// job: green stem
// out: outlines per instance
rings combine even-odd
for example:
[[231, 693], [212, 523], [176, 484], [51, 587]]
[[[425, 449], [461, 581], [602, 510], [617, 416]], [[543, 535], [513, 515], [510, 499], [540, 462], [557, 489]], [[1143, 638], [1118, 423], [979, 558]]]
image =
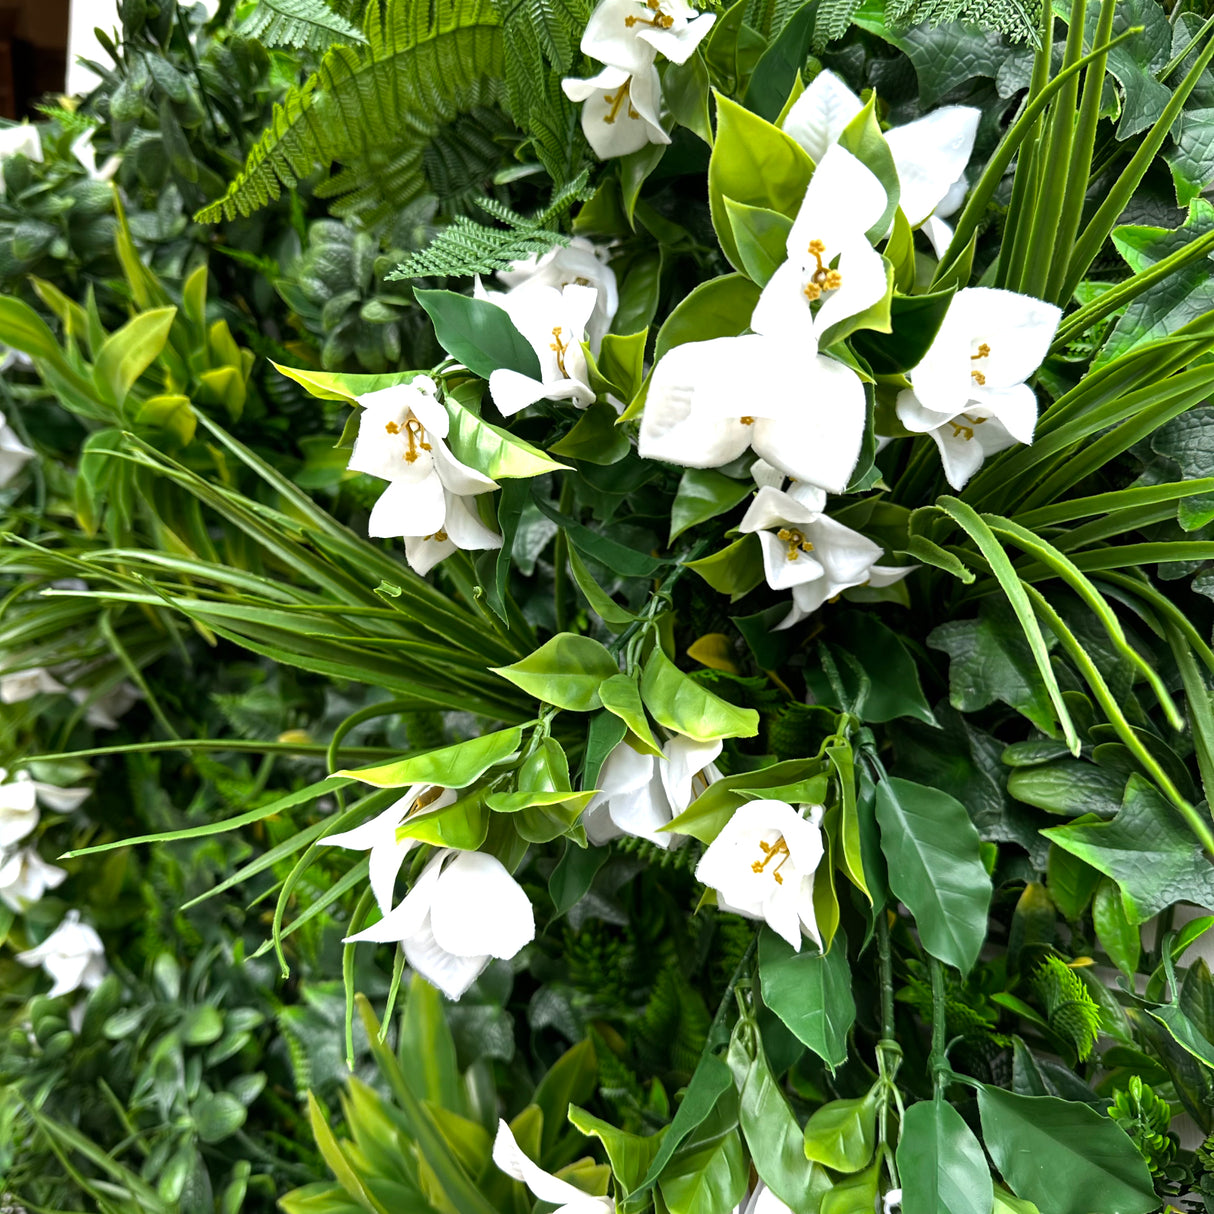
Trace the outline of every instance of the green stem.
[[[567, 534], [562, 528], [557, 534], [554, 551], [554, 600], [556, 631], [560, 633], [567, 631], [568, 613], [568, 539]], [[567, 477], [563, 481], [558, 507], [561, 514], [568, 515], [573, 505], [573, 484], [571, 479]]]
[[876, 930], [878, 950], [879, 976], [881, 992], [881, 1041], [895, 1041], [893, 985], [889, 926], [887, 908], [883, 906], [876, 910]]
[[943, 1097], [947, 1077], [950, 1072], [946, 1052], [946, 1003], [943, 964], [934, 957], [929, 957], [932, 1003], [932, 1030], [929, 1066], [932, 1075], [934, 1095], [938, 1099]]

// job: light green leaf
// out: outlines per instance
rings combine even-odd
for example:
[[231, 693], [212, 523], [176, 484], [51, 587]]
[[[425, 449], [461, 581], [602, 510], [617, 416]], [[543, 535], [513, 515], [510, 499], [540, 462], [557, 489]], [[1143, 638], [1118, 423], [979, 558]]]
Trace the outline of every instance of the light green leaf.
[[877, 1092], [872, 1088], [863, 1098], [833, 1100], [819, 1107], [809, 1118], [804, 1129], [804, 1154], [809, 1159], [843, 1173], [854, 1173], [865, 1167], [872, 1160], [876, 1137]]
[[765, 286], [776, 270], [787, 258], [787, 237], [793, 223], [788, 217], [768, 208], [749, 206], [727, 197], [722, 200], [732, 233], [737, 244], [744, 271], [749, 278], [759, 286]]
[[705, 689], [675, 666], [657, 645], [646, 662], [641, 679], [641, 696], [646, 707], [659, 724], [698, 741], [707, 741], [730, 737], [754, 737], [760, 728], [758, 714], [753, 710], [733, 705]]
[[992, 893], [991, 880], [980, 858], [980, 838], [964, 806], [945, 792], [891, 776], [879, 782], [876, 791], [876, 815], [880, 827], [881, 845], [889, 866], [889, 881], [892, 892], [913, 913], [923, 944], [932, 955], [966, 973], [973, 966], [986, 936], [987, 915]]
[[493, 479], [528, 478], [567, 469], [567, 465], [558, 463], [530, 444], [501, 428], [483, 420], [448, 394], [444, 401], [452, 424], [447, 441], [457, 458]]
[[700, 283], [677, 304], [658, 332], [655, 350], [655, 364], [673, 347], [683, 344], [742, 334], [749, 327], [752, 314], [760, 293], [760, 288], [742, 274], [731, 274]]
[[387, 763], [360, 769], [346, 770], [336, 773], [380, 788], [403, 787], [416, 783], [424, 783], [447, 788], [464, 788], [493, 766], [506, 762], [515, 757], [521, 745], [522, 727], [514, 727]]
[[714, 469], [689, 469], [682, 474], [671, 512], [671, 526], [669, 539], [671, 543], [687, 529], [730, 510], [751, 494], [754, 488], [752, 482], [733, 479]]
[[993, 1185], [988, 1165], [980, 1143], [955, 1108], [941, 1099], [916, 1103], [908, 1109], [903, 1120], [897, 1153], [897, 1163], [903, 1191], [902, 1208], [905, 1214], [991, 1214], [994, 1201]]
[[151, 310], [137, 315], [120, 329], [107, 337], [96, 358], [93, 373], [94, 384], [101, 397], [116, 408], [121, 408], [134, 384], [159, 356], [166, 344], [177, 310], [171, 307]]
[[598, 1138], [607, 1154], [614, 1177], [626, 1195], [638, 1187], [652, 1163], [664, 1137], [664, 1131], [645, 1137], [626, 1132], [594, 1116], [576, 1105], [569, 1105], [568, 1120], [583, 1135]]
[[620, 673], [604, 681], [599, 690], [602, 706], [624, 722], [640, 744], [639, 749], [646, 753], [661, 755], [661, 746], [653, 734], [645, 714], [640, 692], [635, 677]]
[[1105, 876], [1097, 887], [1092, 910], [1093, 923], [1099, 943], [1117, 967], [1133, 981], [1137, 969], [1141, 951], [1141, 942], [1139, 928], [1128, 921], [1116, 884]]
[[353, 405], [362, 396], [385, 388], [408, 382], [424, 372], [412, 371], [362, 375], [320, 371], [309, 368], [291, 368], [272, 362], [276, 370], [299, 384], [314, 397], [324, 400], [343, 401]]
[[492, 668], [495, 672], [540, 701], [571, 711], [587, 712], [601, 706], [599, 685], [619, 672], [618, 662], [602, 644], [590, 638], [561, 632], [525, 658], [509, 666]]
[[763, 581], [764, 573], [761, 545], [756, 534], [750, 533], [710, 556], [686, 562], [686, 566], [694, 571], [715, 590], [731, 596], [732, 602], [748, 593]]
[[748, 1168], [738, 1130], [731, 1130], [700, 1150], [674, 1158], [658, 1183], [669, 1214], [716, 1214], [734, 1209], [746, 1195]]

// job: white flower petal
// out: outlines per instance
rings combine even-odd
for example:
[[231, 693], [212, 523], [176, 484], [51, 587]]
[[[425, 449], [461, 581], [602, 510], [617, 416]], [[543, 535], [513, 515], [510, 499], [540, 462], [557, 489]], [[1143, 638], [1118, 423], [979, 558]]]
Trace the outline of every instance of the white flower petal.
[[[602, 0], [588, 19], [579, 47], [584, 54], [603, 63], [630, 73], [642, 70], [654, 62], [655, 48], [640, 40], [636, 22], [638, 15], [649, 15], [644, 4], [633, 0]], [[627, 24], [630, 17], [633, 25]]]
[[723, 749], [723, 742], [719, 739], [709, 742], [702, 742], [677, 734], [667, 740], [663, 747], [663, 758], [658, 765], [658, 773], [673, 815], [682, 814], [697, 794], [695, 778], [710, 768]]
[[830, 146], [836, 143], [845, 128], [863, 108], [861, 101], [836, 75], [828, 70], [823, 70], [813, 79], [790, 109], [783, 124], [783, 130], [800, 145], [817, 164], [822, 160]]
[[439, 480], [445, 489], [454, 494], [469, 496], [498, 489], [498, 483], [475, 469], [457, 460], [441, 440], [435, 440], [433, 444], [433, 464]]
[[433, 534], [443, 528], [446, 512], [444, 489], [436, 474], [417, 481], [395, 480], [390, 482], [376, 503], [368, 522], [368, 534], [373, 537], [388, 538]]
[[415, 573], [424, 577], [434, 566], [457, 550], [457, 546], [449, 539], [439, 539], [435, 533], [425, 536], [404, 536], [406, 560]]
[[512, 416], [547, 396], [546, 384], [540, 381], [508, 368], [500, 368], [492, 371], [489, 382], [492, 399], [499, 410], [506, 417]]
[[502, 959], [512, 959], [535, 935], [534, 912], [525, 892], [496, 857], [478, 852], [460, 852], [447, 866], [436, 886], [431, 908], [431, 923], [436, 941], [447, 951], [464, 956], [485, 954]]
[[765, 485], [760, 487], [738, 526], [738, 531], [749, 532], [777, 528], [786, 524], [803, 525], [810, 523], [817, 517], [817, 511], [780, 489]]
[[811, 552], [798, 551], [796, 556], [791, 558], [789, 545], [782, 541], [771, 530], [758, 533], [762, 550], [765, 575], [768, 585], [777, 590], [784, 590], [803, 583], [820, 579], [824, 576], [824, 569]]
[[885, 134], [898, 173], [900, 189], [900, 206], [912, 228], [919, 226], [945, 198], [956, 181], [963, 176], [973, 149], [981, 114], [977, 108], [964, 106], [944, 106], [906, 125], [893, 128]]
[[431, 921], [428, 916], [418, 930], [405, 938], [401, 943], [410, 966], [451, 1000], [458, 1001], [491, 961], [489, 956], [458, 956], [447, 951], [438, 944], [433, 934]]
[[497, 549], [502, 546], [502, 536], [485, 525], [476, 510], [473, 498], [447, 493], [446, 498], [447, 502], [446, 519], [444, 528], [451, 542], [460, 550], [482, 550]]
[[72, 813], [91, 795], [91, 788], [80, 788], [66, 789], [49, 783], [34, 781], [33, 786], [39, 803], [47, 809], [61, 813]]
[[960, 290], [950, 303], [949, 314], [955, 310], [964, 317], [972, 341], [989, 343], [990, 352], [976, 364], [984, 375], [987, 389], [1011, 387], [1024, 381], [1036, 371], [1045, 357], [1054, 338], [1061, 315], [1060, 308], [1033, 297], [999, 289], [978, 287]]
[[541, 1201], [561, 1206], [572, 1213], [587, 1214], [600, 1211], [604, 1214], [614, 1214], [614, 1203], [610, 1197], [594, 1197], [584, 1193], [571, 1184], [545, 1171], [522, 1151], [506, 1122], [500, 1119], [492, 1151], [493, 1161], [498, 1168], [513, 1179], [520, 1181]]
[[431, 903], [445, 863], [454, 853], [444, 850], [431, 858], [404, 899], [378, 922], [344, 939], [348, 942], [367, 941], [381, 943], [402, 941], [419, 932], [429, 918]]
[[836, 290], [825, 293], [820, 307], [814, 318], [814, 326], [819, 342], [831, 327], [851, 317], [859, 315], [883, 298], [888, 288], [887, 275], [884, 261], [866, 240], [853, 240], [843, 247], [839, 257], [838, 268], [842, 278], [842, 285]]

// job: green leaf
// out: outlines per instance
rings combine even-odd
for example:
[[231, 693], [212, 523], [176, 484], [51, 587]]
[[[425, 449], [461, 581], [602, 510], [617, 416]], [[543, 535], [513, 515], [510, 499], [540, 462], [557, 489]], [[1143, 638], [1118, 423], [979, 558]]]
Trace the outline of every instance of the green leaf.
[[637, 617], [632, 611], [618, 604], [599, 586], [590, 573], [576, 548], [571, 547], [568, 552], [569, 565], [575, 581], [593, 611], [609, 626], [624, 627], [634, 622]]
[[1188, 206], [1214, 179], [1214, 108], [1203, 107], [1183, 110], [1170, 132], [1175, 146], [1162, 157], [1168, 163], [1173, 179], [1178, 207]]
[[0, 301], [0, 342], [24, 353], [33, 359], [55, 362], [64, 362], [62, 352], [49, 327], [28, 304], [12, 296], [1, 296]]
[[749, 1171], [738, 1131], [732, 1130], [701, 1149], [689, 1154], [677, 1156], [663, 1173], [659, 1183], [662, 1197], [670, 1214], [716, 1214], [733, 1209], [745, 1197]]
[[626, 431], [617, 426], [618, 416], [611, 404], [591, 404], [565, 436], [551, 446], [551, 452], [560, 456], [577, 459], [600, 465], [609, 465], [617, 462], [632, 449]]
[[618, 662], [600, 642], [570, 633], [559, 633], [531, 654], [510, 666], [490, 668], [498, 674], [540, 701], [571, 711], [587, 712], [601, 706], [598, 688], [601, 683], [619, 673]]
[[567, 465], [558, 463], [530, 444], [499, 427], [485, 421], [461, 405], [449, 393], [444, 401], [452, 423], [447, 440], [457, 458], [493, 479], [528, 478], [567, 469]]
[[749, 799], [769, 797], [784, 799], [782, 793], [796, 800], [821, 803], [825, 799], [827, 788], [825, 765], [817, 759], [796, 759], [773, 765], [756, 771], [739, 773], [714, 782], [681, 814], [670, 824], [677, 833], [690, 835], [704, 843], [712, 843], [739, 806]]
[[566, 843], [564, 852], [553, 871], [549, 881], [549, 891], [557, 916], [563, 915], [587, 893], [596, 875], [611, 855], [609, 849], [602, 847], [580, 847], [570, 838]]
[[851, 120], [839, 136], [839, 144], [859, 159], [878, 179], [887, 195], [887, 204], [884, 212], [868, 231], [868, 238], [874, 242], [880, 241], [889, 230], [900, 200], [900, 184], [892, 153], [883, 135], [875, 114], [877, 98], [875, 92], [861, 110]]
[[1110, 822], [1080, 823], [1047, 829], [1041, 832], [1059, 846], [1082, 859], [1118, 884], [1128, 923], [1138, 925], [1177, 901], [1190, 901], [1202, 906], [1214, 905], [1214, 869], [1203, 854], [1200, 846], [1169, 802], [1143, 777], [1134, 773], [1129, 780], [1120, 812]]
[[1127, 1135], [1115, 1122], [1086, 1105], [1049, 1097], [1025, 1097], [981, 1084], [977, 1089], [984, 1144], [1005, 1180], [1017, 1196], [1035, 1203], [1042, 1214], [1148, 1214], [1160, 1205], [1146, 1163]]
[[1051, 813], [1072, 817], [1091, 812], [1102, 818], [1112, 818], [1120, 808], [1125, 788], [1126, 774], [1085, 761], [1067, 758], [1038, 766], [1015, 768], [1008, 777], [1008, 792], [1018, 800]]
[[809, 1159], [843, 1173], [859, 1172], [872, 1158], [876, 1143], [877, 1092], [874, 1087], [862, 1098], [833, 1100], [819, 1107], [809, 1118], [804, 1129], [804, 1154]]
[[1114, 882], [1106, 877], [1101, 879], [1095, 895], [1092, 912], [1093, 923], [1098, 941], [1115, 965], [1132, 981], [1136, 973], [1141, 952], [1141, 941], [1138, 927], [1129, 922]]
[[506, 368], [535, 379], [540, 378], [540, 366], [534, 351], [503, 309], [488, 301], [475, 299], [446, 290], [416, 290], [414, 294], [433, 322], [437, 339], [442, 348], [476, 374], [487, 380], [494, 370]]
[[770, 44], [756, 65], [745, 99], [746, 108], [773, 123], [780, 119], [790, 94], [798, 85], [812, 42], [817, 4], [804, 3], [799, 5]]
[[732, 509], [753, 492], [753, 483], [731, 478], [714, 469], [689, 469], [683, 473], [671, 510], [671, 527], [669, 539], [671, 543], [686, 530]]
[[891, 332], [878, 334], [868, 330], [857, 331], [852, 337], [853, 348], [869, 365], [874, 373], [881, 375], [900, 374], [917, 366], [930, 347], [939, 329], [954, 292], [947, 290], [912, 296], [894, 294], [890, 304]]
[[1047, 888], [1057, 907], [1068, 920], [1074, 922], [1080, 919], [1103, 878], [1097, 870], [1055, 844], [1051, 844], [1047, 864]]
[[980, 839], [963, 804], [944, 792], [891, 776], [879, 782], [876, 791], [876, 814], [880, 829], [882, 850], [888, 862], [890, 889], [913, 913], [924, 946], [932, 955], [966, 973], [972, 967], [985, 940], [987, 916], [992, 893], [991, 880], [980, 858]]
[[830, 951], [825, 954], [804, 950], [798, 953], [771, 929], [763, 928], [759, 945], [759, 973], [764, 1003], [774, 1012], [793, 1034], [823, 1060], [832, 1070], [845, 1062], [848, 1056], [847, 1039], [856, 1014], [851, 988], [851, 972], [847, 957], [847, 940], [841, 928], [837, 930]]
[[645, 706], [660, 725], [699, 741], [707, 741], [730, 737], [753, 737], [758, 733], [759, 717], [754, 710], [733, 705], [710, 692], [681, 671], [663, 653], [657, 645], [644, 665], [640, 688]]
[[655, 348], [655, 364], [668, 351], [678, 345], [726, 336], [737, 336], [749, 328], [751, 317], [760, 294], [760, 287], [742, 274], [730, 274], [700, 283], [677, 304], [659, 330]]
[[223, 1141], [241, 1128], [247, 1117], [247, 1109], [236, 1097], [226, 1092], [218, 1092], [203, 1097], [192, 1106], [191, 1114], [198, 1136], [203, 1143], [214, 1144]]
[[904, 1214], [991, 1214], [994, 1201], [993, 1185], [982, 1146], [955, 1108], [941, 1099], [913, 1104], [904, 1115], [897, 1152], [897, 1163], [903, 1191], [902, 1204]]
[[409, 382], [424, 371], [393, 372], [366, 375], [319, 371], [311, 368], [293, 368], [271, 362], [277, 371], [297, 383], [317, 399], [339, 401], [356, 404], [361, 396], [389, 387]]
[[589, 1099], [595, 1090], [598, 1077], [598, 1063], [592, 1042], [587, 1038], [567, 1050], [548, 1070], [535, 1089], [533, 1101], [543, 1112], [543, 1130], [541, 1138], [541, 1157], [548, 1157], [565, 1131], [570, 1103], [579, 1104]]
[[400, 1024], [400, 1040], [397, 1052], [407, 1081], [419, 1098], [459, 1114], [466, 1112], [467, 1101], [457, 1060], [454, 1041], [445, 1015], [442, 997], [434, 987], [415, 972], [410, 980], [408, 997]]
[[710, 556], [685, 562], [686, 567], [694, 571], [715, 590], [731, 596], [731, 601], [736, 601], [762, 582], [764, 577], [762, 547], [756, 534], [750, 533]]
[[594, 1116], [576, 1105], [571, 1105], [568, 1112], [568, 1121], [583, 1135], [598, 1138], [606, 1152], [614, 1176], [625, 1196], [638, 1187], [650, 1166], [661, 1144], [663, 1136], [662, 1132], [645, 1137], [626, 1132]]
[[743, 270], [743, 262], [724, 202], [726, 196], [740, 204], [773, 210], [791, 219], [798, 213], [813, 171], [813, 162], [795, 140], [767, 121], [717, 93], [717, 132], [710, 161], [708, 179], [710, 205], [713, 224], [726, 257], [736, 269]]
[[424, 783], [446, 788], [463, 788], [470, 784], [491, 767], [509, 761], [518, 754], [522, 737], [522, 727], [514, 727], [387, 763], [336, 773], [382, 788], [403, 787], [416, 783]]
[[[929, 725], [936, 725], [936, 720], [921, 689], [917, 665], [898, 635], [870, 613], [850, 611], [838, 614], [832, 621], [827, 634], [832, 644], [841, 644], [869, 676], [869, 687], [862, 703], [857, 703], [856, 711], [867, 723], [883, 723], [902, 717], [918, 719]], [[845, 688], [859, 692], [858, 681], [851, 670], [841, 664], [840, 673]]]
[[[1173, 1038], [1183, 1049], [1208, 1067], [1214, 1068], [1214, 983], [1204, 959], [1200, 957], [1189, 969], [1181, 986], [1176, 992], [1172, 1003], [1149, 1012], [1151, 1016], [1162, 1024]], [[1175, 977], [1171, 970], [1170, 961], [1164, 961], [1170, 982], [1175, 986]]]
[[599, 692], [603, 707], [621, 719], [640, 743], [640, 749], [646, 753], [658, 755], [662, 753], [660, 744], [653, 734], [645, 714], [640, 692], [635, 677], [620, 673], [606, 680], [601, 684]]
[[116, 408], [120, 408], [134, 384], [163, 351], [178, 309], [170, 307], [148, 311], [136, 316], [116, 332], [107, 337], [96, 358], [93, 374], [94, 385], [101, 397]]
[[738, 248], [744, 271], [750, 279], [760, 286], [765, 286], [776, 270], [787, 258], [787, 237], [793, 223], [788, 217], [767, 208], [749, 206], [726, 197], [723, 202], [728, 221]]

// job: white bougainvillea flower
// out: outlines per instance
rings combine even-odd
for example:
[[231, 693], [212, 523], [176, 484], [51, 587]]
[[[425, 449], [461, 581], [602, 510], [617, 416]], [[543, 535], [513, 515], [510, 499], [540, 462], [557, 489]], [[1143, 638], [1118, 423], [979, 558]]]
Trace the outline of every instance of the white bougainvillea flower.
[[821, 945], [813, 904], [814, 875], [824, 853], [821, 828], [822, 806], [802, 806], [805, 816], [784, 801], [763, 798], [742, 804], [705, 852], [696, 868], [696, 878], [717, 892], [718, 906], [749, 918], [764, 920], [798, 952], [804, 935]]
[[884, 261], [870, 243], [865, 233], [879, 220], [886, 206], [886, 193], [877, 178], [860, 160], [837, 144], [832, 146], [817, 166], [786, 241], [787, 258], [764, 287], [751, 318], [752, 330], [778, 340], [793, 350], [817, 347], [825, 332], [840, 321], [859, 314], [883, 298], [888, 287]]
[[[916, 120], [885, 132], [899, 180], [901, 208], [913, 228], [922, 225], [933, 213], [950, 214], [939, 209], [958, 182], [964, 185], [964, 173], [973, 149], [981, 113], [976, 107], [944, 106]], [[826, 70], [818, 74], [787, 113], [783, 128], [817, 162], [822, 160], [863, 106], [859, 98], [834, 74]]]
[[419, 841], [410, 838], [398, 839], [398, 829], [411, 813], [445, 808], [457, 799], [458, 791], [425, 784], [414, 784], [401, 797], [377, 816], [357, 827], [319, 840], [321, 844], [369, 852], [369, 881], [377, 903], [383, 915], [388, 915], [392, 909], [395, 881], [406, 857]]
[[118, 729], [120, 718], [143, 697], [141, 692], [129, 682], [122, 682], [96, 697], [91, 690], [83, 688], [72, 688], [69, 695], [77, 705], [86, 705], [85, 722], [91, 727], [109, 730]]
[[664, 743], [662, 757], [639, 753], [626, 742], [619, 743], [605, 759], [597, 782], [601, 791], [588, 803], [582, 820], [591, 843], [601, 844], [624, 834], [643, 838], [665, 849], [681, 841], [679, 836], [661, 830], [712, 782], [721, 777], [714, 764], [722, 749], [722, 741], [702, 742], [677, 734]]
[[41, 899], [47, 891], [58, 887], [67, 876], [66, 871], [44, 861], [33, 846], [9, 852], [0, 851], [0, 900], [15, 911], [20, 912]]
[[52, 933], [38, 946], [17, 954], [15, 959], [27, 966], [41, 966], [54, 981], [48, 996], [54, 998], [82, 988], [89, 990], [94, 989], [100, 984], [106, 972], [103, 944], [96, 931], [90, 926], [81, 922], [78, 910], [71, 910]]
[[89, 796], [90, 789], [66, 789], [50, 784], [33, 780], [27, 771], [21, 770], [10, 779], [5, 769], [0, 769], [0, 850], [9, 848], [32, 833], [40, 819], [40, 806], [59, 812], [72, 812]]
[[409, 382], [361, 396], [363, 410], [349, 468], [390, 481], [373, 509], [368, 524], [369, 535], [382, 538], [400, 537], [406, 539], [406, 556], [414, 570], [423, 574], [456, 548], [485, 549], [500, 547], [501, 537], [481, 523], [469, 498], [499, 488], [496, 482], [455, 459], [444, 442], [449, 430], [449, 416], [437, 397], [434, 381], [422, 375]]
[[641, 456], [689, 467], [710, 468], [730, 463], [750, 448], [766, 462], [800, 481], [834, 492], [844, 492], [857, 462], [865, 424], [865, 388], [853, 370], [830, 358], [756, 334], [682, 344], [667, 352], [653, 370], [640, 427], [638, 449]]
[[670, 138], [660, 124], [660, 81], [655, 67], [651, 64], [633, 71], [610, 65], [597, 75], [588, 79], [567, 78], [562, 81], [563, 91], [571, 101], [582, 103], [582, 128], [595, 154], [602, 160], [622, 156], [639, 150], [648, 144], [669, 144]]
[[596, 293], [594, 308], [586, 325], [587, 339], [592, 352], [597, 355], [617, 311], [619, 299], [617, 279], [608, 262], [608, 249], [583, 237], [573, 237], [568, 245], [552, 249], [544, 255], [514, 262], [510, 270], [497, 272], [496, 278], [512, 292], [540, 287], [562, 288], [571, 285], [595, 288]]
[[0, 413], [0, 488], [4, 487], [17, 475], [28, 460], [34, 457], [36, 453], [20, 441], [16, 433], [8, 424], [3, 413]]
[[584, 54], [608, 66], [638, 72], [652, 65], [656, 52], [677, 64], [686, 63], [716, 21], [716, 14], [699, 12], [686, 0], [602, 0], [588, 21], [580, 46]]
[[584, 1193], [573, 1185], [545, 1171], [524, 1153], [506, 1122], [500, 1119], [492, 1151], [493, 1161], [500, 1170], [513, 1179], [522, 1182], [541, 1201], [558, 1207], [552, 1214], [614, 1214], [616, 1203], [609, 1197], [597, 1197]]
[[963, 177], [953, 185], [932, 214], [923, 222], [921, 229], [928, 239], [937, 257], [942, 258], [953, 238], [954, 228], [945, 220], [959, 210], [964, 202], [969, 189], [968, 181]]
[[64, 692], [68, 689], [45, 668], [37, 667], [0, 676], [0, 703], [12, 704], [28, 700], [39, 694], [50, 694]]
[[346, 939], [350, 941], [399, 942], [411, 967], [453, 1000], [458, 1000], [493, 958], [510, 959], [535, 937], [534, 912], [523, 890], [497, 858], [476, 851], [460, 852], [448, 849], [435, 854], [404, 899], [376, 924]]
[[476, 294], [506, 311], [518, 331], [532, 347], [540, 366], [540, 377], [536, 379], [507, 368], [493, 370], [489, 380], [490, 392], [496, 405], [505, 416], [512, 416], [540, 399], [569, 400], [582, 409], [595, 401], [595, 392], [589, 385], [589, 372], [582, 344], [599, 295], [595, 288], [574, 283], [560, 288], [545, 286], [502, 293], [486, 293], [478, 282]]
[[881, 588], [903, 579], [914, 567], [886, 567], [876, 565], [884, 550], [860, 533], [826, 516], [803, 491], [799, 498], [769, 486], [762, 486], [738, 526], [741, 532], [757, 532], [763, 548], [765, 577], [771, 588], [792, 590], [793, 604], [788, 616], [777, 626], [777, 630], [791, 627], [846, 590], [865, 585]]
[[1037, 416], [1037, 400], [1026, 381], [1041, 364], [1054, 337], [1062, 312], [1054, 305], [1010, 291], [981, 287], [962, 289], [953, 297], [940, 329], [920, 363], [908, 375], [912, 388], [899, 393], [895, 410], [900, 421], [911, 432], [930, 434], [939, 447], [946, 476], [953, 488], [960, 490], [987, 457], [1017, 443], [1031, 443]]
[[[0, 127], [0, 169], [2, 171], [3, 162], [12, 156], [20, 154], [33, 161], [42, 162], [43, 156], [39, 127], [26, 123]], [[4, 195], [6, 188], [3, 172], [0, 171], [0, 196]]]

